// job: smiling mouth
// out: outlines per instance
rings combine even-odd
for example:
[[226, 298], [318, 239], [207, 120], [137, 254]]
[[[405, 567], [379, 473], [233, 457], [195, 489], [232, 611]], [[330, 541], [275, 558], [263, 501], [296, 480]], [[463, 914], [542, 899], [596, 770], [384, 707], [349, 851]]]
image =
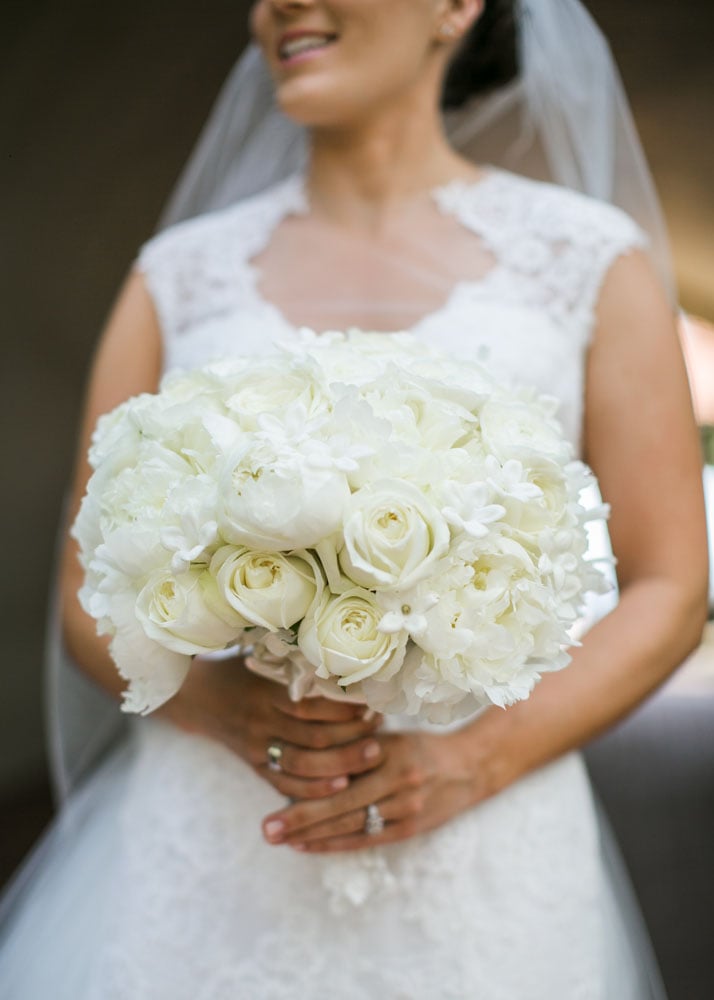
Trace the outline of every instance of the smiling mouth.
[[337, 37], [336, 35], [320, 34], [307, 34], [300, 36], [285, 40], [280, 43], [278, 51], [279, 58], [283, 61], [288, 61], [300, 55], [323, 49], [334, 43]]

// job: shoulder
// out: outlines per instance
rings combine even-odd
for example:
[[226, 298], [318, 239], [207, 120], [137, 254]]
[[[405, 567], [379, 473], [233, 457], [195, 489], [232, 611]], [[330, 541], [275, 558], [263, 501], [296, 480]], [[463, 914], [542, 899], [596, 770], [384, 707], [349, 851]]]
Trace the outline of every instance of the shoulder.
[[171, 226], [152, 238], [141, 247], [135, 263], [135, 270], [140, 273], [153, 302], [164, 337], [169, 339], [208, 315], [229, 310], [252, 283], [248, 263], [267, 243], [274, 228], [286, 214], [300, 209], [304, 195], [303, 183], [298, 176], [293, 176], [229, 207], [207, 213]]
[[563, 186], [536, 180], [498, 170], [496, 180], [500, 185], [507, 212], [534, 236], [554, 242], [575, 244], [583, 248], [608, 249], [621, 252], [627, 249], [646, 248], [649, 238], [632, 217], [614, 205]]
[[607, 278], [617, 262], [624, 257], [646, 257], [636, 252], [649, 250], [649, 238], [632, 218], [618, 207], [562, 186], [531, 179], [503, 171], [496, 171], [490, 186], [484, 190], [480, 210], [488, 214], [491, 241], [500, 259], [532, 302], [541, 304], [559, 323], [578, 330], [584, 341], [590, 340], [595, 328], [597, 306]]
[[250, 253], [256, 243], [263, 239], [279, 216], [289, 210], [301, 195], [302, 186], [298, 178], [292, 177], [255, 195], [223, 208], [172, 225], [148, 240], [140, 249], [137, 260], [139, 269], [145, 271], [159, 267], [180, 266], [181, 261], [188, 260], [195, 266], [197, 259], [215, 256], [219, 250], [221, 258], [227, 249], [231, 260], [242, 251]]

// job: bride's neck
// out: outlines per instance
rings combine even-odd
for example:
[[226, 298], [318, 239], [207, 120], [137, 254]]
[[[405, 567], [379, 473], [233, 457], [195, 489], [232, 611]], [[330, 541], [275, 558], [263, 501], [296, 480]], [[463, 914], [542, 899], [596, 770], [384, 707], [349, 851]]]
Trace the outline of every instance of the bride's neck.
[[377, 118], [350, 128], [314, 130], [312, 134], [307, 183], [312, 206], [321, 214], [340, 224], [361, 228], [372, 228], [408, 200], [446, 182], [456, 176], [475, 177], [478, 169], [457, 155], [447, 143], [437, 111], [430, 115], [405, 114], [402, 108], [398, 114], [383, 113]]

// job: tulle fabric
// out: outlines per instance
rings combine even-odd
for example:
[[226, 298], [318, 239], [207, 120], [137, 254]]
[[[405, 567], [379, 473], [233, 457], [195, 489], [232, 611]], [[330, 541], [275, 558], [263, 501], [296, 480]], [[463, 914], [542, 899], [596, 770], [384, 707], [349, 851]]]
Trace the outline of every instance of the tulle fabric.
[[66, 804], [4, 893], [0, 907], [0, 999], [5, 1000], [38, 1000], [51, 997], [61, 1000], [90, 998], [99, 942], [105, 941], [109, 933], [111, 912], [121, 891], [118, 860], [123, 846], [119, 817], [129, 778], [133, 748], [129, 741], [122, 742]]
[[[32, 879], [21, 874], [3, 904], [0, 1000], [276, 1000], [361, 1000], [375, 996], [389, 1000], [454, 999], [477, 995], [483, 1000], [566, 997], [576, 1000], [664, 1000], [663, 992], [647, 938], [607, 828], [601, 823], [598, 834], [606, 864], [602, 871], [576, 861], [584, 844], [582, 820], [592, 809], [579, 759], [573, 754], [514, 787], [510, 800], [493, 800], [447, 827], [394, 852], [364, 852], [342, 862], [306, 858], [265, 846], [259, 832], [260, 813], [277, 805], [275, 793], [221, 748], [152, 721], [136, 727], [72, 798], [35, 854]], [[525, 935], [517, 914], [504, 913], [502, 887], [493, 892], [483, 858], [506, 851], [501, 863], [514, 867], [513, 891], [523, 914], [539, 912], [542, 918]], [[232, 774], [222, 788], [236, 797], [201, 810], [206, 788], [191, 786], [200, 766], [211, 780], [228, 766]], [[552, 837], [549, 882], [531, 881], [522, 863]], [[569, 790], [570, 806], [554, 811], [544, 791], [554, 786]], [[521, 862], [513, 855], [506, 819], [527, 839]], [[587, 945], [583, 951], [583, 913], [573, 909], [575, 899], [589, 905]], [[173, 782], [187, 761], [184, 789]], [[601, 962], [606, 969], [606, 983], [593, 974]], [[170, 826], [175, 832], [171, 843], [163, 835]], [[454, 886], [473, 885], [467, 894]], [[565, 827], [568, 807], [574, 820]]]

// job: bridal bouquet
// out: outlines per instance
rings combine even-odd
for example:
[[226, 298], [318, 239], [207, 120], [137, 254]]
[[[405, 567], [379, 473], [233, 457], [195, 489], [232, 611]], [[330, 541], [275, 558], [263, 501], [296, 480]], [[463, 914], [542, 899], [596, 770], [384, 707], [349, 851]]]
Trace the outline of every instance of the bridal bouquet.
[[86, 575], [79, 599], [111, 641], [111, 654], [128, 685], [124, 710], [149, 713], [178, 691], [194, 655], [248, 645], [262, 668], [290, 684], [294, 698], [313, 693], [357, 699], [382, 712], [405, 712], [443, 723], [490, 703], [503, 706], [527, 697], [541, 674], [567, 665], [571, 629], [587, 591], [606, 589], [601, 572], [586, 560], [586, 521], [604, 510], [587, 513], [578, 496], [593, 476], [572, 454], [553, 415], [556, 403], [531, 391], [504, 389], [479, 364], [450, 360], [407, 334], [311, 334], [306, 330], [301, 340], [267, 359], [237, 359], [164, 378], [159, 394], [134, 397], [100, 420], [89, 453], [94, 472], [73, 529]]

